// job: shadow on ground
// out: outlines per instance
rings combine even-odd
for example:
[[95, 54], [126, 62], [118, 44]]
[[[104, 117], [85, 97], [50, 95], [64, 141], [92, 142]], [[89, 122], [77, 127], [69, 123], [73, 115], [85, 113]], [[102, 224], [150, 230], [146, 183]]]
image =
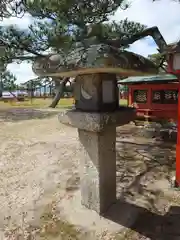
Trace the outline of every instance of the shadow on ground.
[[26, 120], [37, 119], [42, 119], [50, 117], [57, 115], [60, 110], [56, 109], [57, 110], [45, 109], [41, 109], [23, 108], [14, 108], [10, 109], [0, 109], [0, 122], [4, 122], [2, 121], [9, 122], [14, 122]]
[[[117, 187], [117, 203], [113, 205], [105, 216], [107, 218], [115, 222], [128, 228], [127, 232], [123, 233], [117, 233], [116, 240], [146, 240], [176, 240], [180, 239], [180, 226], [179, 222], [180, 216], [180, 193], [171, 187], [170, 180], [175, 172], [175, 144], [171, 143], [164, 143], [151, 138], [136, 137], [132, 130], [135, 126], [127, 125], [117, 129], [117, 141], [116, 145], [117, 155], [116, 173]], [[79, 189], [79, 177], [78, 181], [72, 180], [67, 188], [73, 191]], [[129, 216], [130, 221], [126, 219], [128, 214]], [[76, 188], [72, 188], [75, 184]]]
[[165, 240], [174, 240], [180, 239], [180, 226], [179, 222], [180, 216], [180, 193], [171, 187], [170, 180], [175, 171], [175, 144], [166, 143], [153, 141], [152, 139], [138, 138], [132, 137], [132, 131], [130, 129], [119, 129], [117, 136], [117, 189], [118, 201], [110, 210], [106, 217], [111, 220], [127, 227], [127, 219], [123, 213], [121, 212], [126, 210], [138, 213], [138, 217], [134, 224], [130, 228], [132, 236], [124, 236], [124, 239], [131, 239], [136, 240], [140, 239]]
[[118, 202], [115, 206], [106, 217], [107, 218], [123, 226], [128, 227], [126, 224], [125, 219], [121, 214], [121, 210], [119, 210], [123, 208], [125, 209], [129, 209], [130, 212], [135, 211], [139, 213], [139, 214], [134, 224], [129, 228], [130, 232], [126, 232], [124, 236], [120, 235], [115, 239], [122, 240], [120, 239], [133, 240], [139, 240], [139, 239], [143, 240], [147, 239], [156, 240], [176, 240], [180, 239], [179, 216], [180, 218], [180, 207], [176, 206], [171, 206], [169, 210], [165, 215], [161, 215], [134, 204], [122, 201], [118, 201]]

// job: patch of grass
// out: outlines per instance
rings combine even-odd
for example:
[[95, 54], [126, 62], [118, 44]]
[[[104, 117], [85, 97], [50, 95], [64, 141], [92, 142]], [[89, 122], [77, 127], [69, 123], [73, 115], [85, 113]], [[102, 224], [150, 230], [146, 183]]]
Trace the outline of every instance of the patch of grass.
[[[31, 101], [29, 98], [29, 100], [22, 102], [10, 101], [6, 103], [5, 103], [2, 101], [0, 101], [0, 108], [4, 108], [21, 107], [40, 108], [45, 108], [49, 106], [51, 104], [52, 100], [51, 98], [45, 98], [47, 99], [39, 98], [33, 98]], [[74, 101], [73, 98], [64, 98], [60, 100], [57, 107], [60, 108], [67, 108], [72, 106]]]
[[66, 221], [60, 219], [57, 215], [55, 203], [51, 203], [46, 206], [36, 226], [26, 223], [25, 218], [22, 219], [22, 226], [14, 225], [10, 224], [12, 225], [10, 227], [6, 227], [5, 232], [5, 237], [8, 239], [12, 239], [19, 240], [17, 239], [28, 240], [79, 240], [83, 240], [88, 233], [76, 228], [75, 226], [71, 224]]
[[126, 99], [120, 99], [119, 104], [122, 106], [127, 106], [128, 103]]
[[41, 217], [40, 222], [41, 225], [40, 230], [37, 237], [42, 240], [48, 239], [51, 240], [55, 239], [70, 240], [77, 240], [82, 239], [82, 232], [75, 227], [75, 226], [71, 224], [66, 221], [59, 219], [56, 214], [56, 209], [54, 204], [51, 204], [47, 206], [44, 212]]
[[[30, 99], [23, 102], [11, 101], [6, 102], [0, 101], [0, 108], [9, 108], [16, 107], [21, 108], [25, 107], [34, 108], [45, 108], [49, 106], [51, 104], [52, 100], [51, 98], [45, 98], [47, 99], [39, 98], [32, 98], [34, 99]], [[59, 102], [57, 106], [57, 108], [68, 108], [73, 106], [74, 100], [73, 98], [62, 98]], [[119, 103], [123, 106], [127, 106], [127, 100], [123, 99], [121, 99]]]
[[130, 229], [129, 228], [126, 232], [125, 230], [125, 233], [118, 233], [114, 236], [114, 240], [137, 240], [141, 239], [142, 235], [141, 237], [140, 234], [135, 231], [134, 231]]

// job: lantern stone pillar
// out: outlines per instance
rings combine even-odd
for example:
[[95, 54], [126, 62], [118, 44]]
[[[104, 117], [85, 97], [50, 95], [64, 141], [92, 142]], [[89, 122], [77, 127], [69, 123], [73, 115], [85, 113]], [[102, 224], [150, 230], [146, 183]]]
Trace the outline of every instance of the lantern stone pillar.
[[92, 210], [94, 210], [101, 215], [105, 213], [112, 204], [116, 202], [116, 126], [123, 125], [128, 123], [135, 118], [135, 112], [133, 108], [123, 107], [119, 108], [119, 95], [116, 78], [116, 75], [112, 74], [106, 74], [96, 73], [98, 74], [86, 75], [81, 75], [76, 78], [74, 97], [75, 97], [75, 109], [63, 112], [59, 116], [59, 122], [78, 128], [79, 141], [81, 145], [80, 170], [80, 177], [81, 201], [83, 205]]

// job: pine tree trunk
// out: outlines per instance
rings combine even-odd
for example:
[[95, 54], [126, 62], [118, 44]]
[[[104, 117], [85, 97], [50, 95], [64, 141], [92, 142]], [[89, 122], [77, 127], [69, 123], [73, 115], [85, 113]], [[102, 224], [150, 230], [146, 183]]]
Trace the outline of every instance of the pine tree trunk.
[[68, 82], [69, 78], [64, 78], [61, 82], [56, 80], [55, 81], [56, 94], [52, 102], [49, 107], [54, 108], [55, 108], [63, 95], [66, 83]]

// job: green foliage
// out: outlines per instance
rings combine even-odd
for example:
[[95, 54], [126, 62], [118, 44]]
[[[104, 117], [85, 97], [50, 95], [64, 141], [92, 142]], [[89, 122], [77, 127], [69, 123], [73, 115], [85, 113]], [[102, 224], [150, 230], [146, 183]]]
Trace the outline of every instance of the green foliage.
[[3, 90], [12, 91], [12, 90], [16, 89], [17, 86], [15, 82], [17, 80], [15, 76], [10, 72], [8, 71], [6, 71], [2, 73], [1, 72], [0, 77], [1, 87]]
[[163, 57], [160, 53], [154, 53], [156, 54], [149, 55], [148, 58], [158, 66], [160, 67], [160, 72], [164, 72], [166, 71], [167, 63], [165, 57], [164, 59], [164, 55]]
[[[127, 2], [123, 0], [102, 0], [98, 1], [80, 0], [50, 0], [19, 1], [17, 0], [13, 3], [20, 3], [17, 5], [12, 5], [12, 12], [16, 13], [24, 12], [31, 15], [34, 19], [33, 24], [29, 26], [29, 28], [25, 30], [18, 29], [17, 26], [4, 27], [0, 27], [1, 38], [10, 46], [7, 49], [6, 59], [21, 56], [19, 55], [30, 53], [37, 56], [42, 56], [47, 49], [56, 52], [65, 52], [74, 47], [77, 42], [81, 42], [90, 37], [96, 36], [101, 43], [105, 42], [108, 39], [114, 39], [121, 40], [127, 38], [140, 31], [144, 30], [145, 26], [131, 21], [125, 20], [118, 23], [113, 22], [111, 23], [107, 23], [109, 16], [113, 14], [118, 7], [125, 8], [128, 6]], [[93, 29], [94, 30], [89, 32], [89, 29]]]
[[0, 3], [0, 17], [1, 19], [6, 18], [13, 16], [17, 16], [19, 17], [23, 15], [24, 13], [24, 6], [23, 4], [24, 0], [1, 0]]
[[[126, 40], [130, 38], [135, 34], [138, 32], [142, 32], [146, 27], [146, 26], [132, 21], [128, 21], [128, 19], [127, 19], [116, 22], [114, 21], [110, 23], [106, 23], [94, 24], [89, 26], [89, 30], [87, 36], [88, 37], [92, 37], [96, 36], [100, 43], [107, 43], [112, 40], [114, 40], [120, 43], [122, 40]], [[128, 46], [129, 45], [124, 46], [127, 48]]]
[[162, 59], [162, 55], [159, 53], [154, 53], [156, 54], [149, 55], [148, 58], [152, 61], [156, 63], [158, 65], [159, 65]]
[[33, 0], [35, 1], [28, 0], [24, 5], [26, 9], [31, 15], [40, 19], [44, 19], [47, 18], [53, 21], [57, 21], [61, 20], [63, 25], [75, 25], [82, 28], [87, 24], [92, 23], [97, 23], [107, 21], [110, 14], [113, 14], [118, 7], [127, 8], [128, 5], [126, 1], [122, 0], [101, 0], [97, 1], [87, 0], [50, 0], [52, 1], [46, 0]]
[[[23, 14], [27, 14], [33, 17], [33, 23], [25, 30], [20, 29], [16, 26], [0, 26], [0, 35], [2, 40], [7, 44], [6, 53], [2, 60], [7, 63], [9, 63], [14, 59], [19, 62], [19, 59], [22, 60], [24, 55], [31, 60], [33, 60], [32, 56], [42, 56], [47, 55], [47, 51], [65, 54], [77, 46], [77, 43], [83, 43], [88, 39], [95, 37], [98, 43], [106, 43], [110, 40], [115, 40], [119, 42], [122, 40], [127, 39], [136, 33], [144, 30], [146, 26], [126, 19], [118, 22], [108, 22], [109, 17], [114, 14], [118, 7], [125, 9], [129, 6], [127, 0], [101, 0], [97, 1], [81, 0], [15, 0], [1, 0], [0, 7], [0, 15], [2, 18], [12, 16], [16, 16], [21, 17]], [[42, 84], [42, 81], [36, 84]], [[128, 45], [123, 47], [128, 47]]]

